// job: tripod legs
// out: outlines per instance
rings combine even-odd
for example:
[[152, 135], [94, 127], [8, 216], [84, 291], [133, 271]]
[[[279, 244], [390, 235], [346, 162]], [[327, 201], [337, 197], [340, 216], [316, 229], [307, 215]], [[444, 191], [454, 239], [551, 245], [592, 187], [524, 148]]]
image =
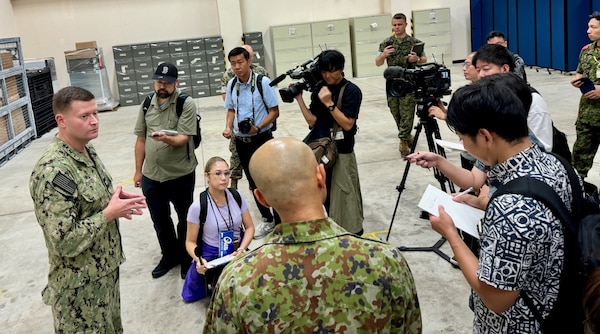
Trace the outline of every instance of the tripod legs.
[[[413, 143], [410, 152], [414, 152], [418, 141], [419, 135], [424, 127], [426, 135], [429, 151], [445, 157], [445, 151], [435, 143], [434, 139], [441, 139], [441, 137], [437, 123], [434, 118], [428, 118], [424, 119], [420, 118], [418, 125], [417, 124]], [[400, 246], [397, 248], [401, 251], [428, 251], [433, 252], [452, 265], [453, 267], [458, 268], [458, 264], [440, 249], [447, 240], [442, 236], [434, 245], [427, 247], [412, 247]], [[388, 241], [399, 204], [401, 195], [404, 190], [411, 164], [410, 161], [407, 161], [401, 182], [396, 188], [398, 191], [398, 195], [394, 210], [387, 234], [386, 241]], [[440, 184], [442, 190], [447, 191], [448, 188], [452, 192], [454, 192], [454, 184], [447, 179], [437, 168], [434, 168], [434, 175]], [[447, 182], [448, 187], [445, 186]]]

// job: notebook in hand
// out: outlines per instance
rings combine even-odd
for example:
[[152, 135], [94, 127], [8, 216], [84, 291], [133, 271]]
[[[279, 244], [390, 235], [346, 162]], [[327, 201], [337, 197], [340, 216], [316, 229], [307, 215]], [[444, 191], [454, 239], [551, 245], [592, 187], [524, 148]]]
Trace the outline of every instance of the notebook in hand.
[[419, 56], [423, 53], [424, 49], [424, 43], [415, 43], [413, 46], [411, 51], [416, 53]]
[[583, 77], [582, 78], [578, 80], [582, 82], [582, 85], [579, 87], [582, 94], [585, 94], [590, 91], [595, 89], [595, 85], [594, 84], [589, 78]]

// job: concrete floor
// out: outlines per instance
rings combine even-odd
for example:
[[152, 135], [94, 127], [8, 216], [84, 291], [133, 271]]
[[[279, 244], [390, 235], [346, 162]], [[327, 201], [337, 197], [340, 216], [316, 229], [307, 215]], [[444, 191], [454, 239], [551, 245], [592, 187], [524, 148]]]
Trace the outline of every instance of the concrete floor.
[[[28, 188], [28, 181], [32, 167], [55, 134], [56, 129], [32, 143], [0, 169], [0, 191], [3, 197], [0, 206], [0, 331], [7, 333], [53, 333], [51, 309], [42, 302], [40, 293], [46, 283], [48, 269], [46, 248], [41, 230], [35, 218]], [[197, 332], [202, 328], [208, 300], [187, 304], [182, 301], [180, 295], [183, 282], [177, 269], [158, 279], [152, 279], [150, 272], [160, 259], [160, 251], [148, 213], [130, 220], [121, 220], [121, 231], [127, 260], [121, 268], [122, 317], [126, 333], [170, 333]], [[363, 100], [355, 149], [358, 161], [365, 212], [365, 230], [384, 240], [399, 196], [398, 187], [407, 164], [400, 159], [394, 122], [385, 103], [385, 80], [380, 77], [352, 79], [363, 91]], [[415, 277], [422, 310], [424, 333], [471, 333], [472, 314], [467, 305], [469, 288], [461, 273], [432, 252], [404, 252]], [[138, 108], [132, 106], [101, 114], [100, 137], [93, 142], [116, 184], [121, 184], [129, 191], [136, 191], [131, 182], [134, 170], [133, 147], [136, 138], [132, 133]], [[409, 171], [405, 189], [401, 195], [389, 242], [397, 246], [430, 246], [440, 239], [425, 220], [419, 219], [418, 201], [427, 184], [440, 185], [433, 177], [433, 172], [413, 166]], [[570, 77], [557, 71], [527, 69], [528, 79], [547, 101], [556, 126], [567, 134], [571, 147], [575, 139], [574, 124], [580, 92], [569, 85]], [[196, 151], [200, 164], [197, 170], [196, 196], [205, 187], [202, 173], [204, 162], [213, 155], [229, 158], [228, 141], [221, 136], [225, 115], [220, 96], [196, 100], [202, 117], [203, 143]], [[296, 104], [281, 103], [277, 136], [305, 137], [307, 127]], [[454, 90], [465, 84], [460, 65], [451, 65]], [[600, 185], [600, 166], [597, 160], [587, 180]], [[456, 140], [443, 121], [439, 123], [443, 139]], [[424, 134], [418, 140], [417, 150], [427, 150]], [[250, 198], [245, 179], [239, 185], [243, 195]], [[459, 164], [457, 152], [448, 152], [448, 158]], [[253, 204], [251, 210], [254, 218], [261, 218]], [[441, 249], [449, 253], [447, 243]]]

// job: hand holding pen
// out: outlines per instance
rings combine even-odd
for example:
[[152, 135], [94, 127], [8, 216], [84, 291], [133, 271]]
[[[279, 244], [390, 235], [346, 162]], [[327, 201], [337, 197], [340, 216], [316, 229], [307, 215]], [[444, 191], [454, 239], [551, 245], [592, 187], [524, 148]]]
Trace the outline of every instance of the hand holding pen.
[[490, 188], [484, 185], [479, 191], [476, 195], [470, 194], [475, 190], [471, 187], [462, 192], [456, 194], [452, 196], [452, 200], [458, 202], [463, 203], [476, 208], [480, 209], [485, 210], [489, 201], [488, 192]]
[[456, 194], [453, 196], [453, 200], [455, 200], [459, 197], [467, 194], [473, 191], [475, 189], [472, 187], [470, 187], [465, 190]]
[[425, 168], [437, 167], [439, 159], [444, 159], [440, 155], [430, 152], [415, 152], [404, 157], [404, 160], [410, 161], [410, 162]]

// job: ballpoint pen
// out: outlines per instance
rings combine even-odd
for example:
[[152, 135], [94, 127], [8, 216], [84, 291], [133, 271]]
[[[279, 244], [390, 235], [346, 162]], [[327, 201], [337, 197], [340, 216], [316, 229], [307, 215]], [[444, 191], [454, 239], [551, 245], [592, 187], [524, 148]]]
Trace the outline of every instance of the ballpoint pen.
[[455, 195], [454, 198], [456, 198], [460, 196], [464, 195], [472, 191], [473, 191], [473, 187], [469, 187], [469, 188]]

